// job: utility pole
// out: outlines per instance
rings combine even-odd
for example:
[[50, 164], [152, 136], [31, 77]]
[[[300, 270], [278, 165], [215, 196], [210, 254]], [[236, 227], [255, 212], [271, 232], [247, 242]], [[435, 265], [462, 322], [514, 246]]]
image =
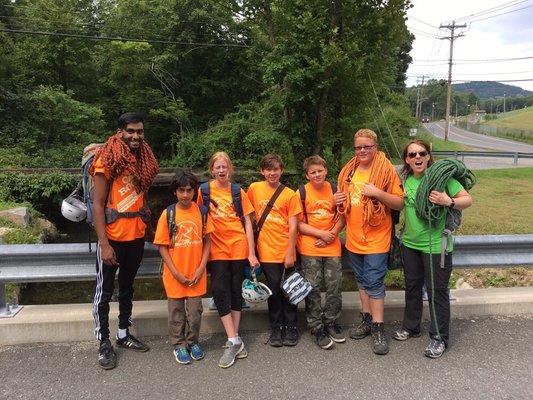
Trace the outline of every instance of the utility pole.
[[419, 109], [420, 93], [419, 81], [417, 76], [417, 97], [415, 111], [415, 118], [418, 122], [419, 118], [419, 114], [418, 116]]
[[446, 39], [450, 40], [450, 47], [449, 66], [447, 88], [447, 95], [446, 114], [445, 133], [444, 140], [447, 141], [449, 132], [450, 121], [451, 91], [452, 72], [453, 50], [453, 44], [455, 39], [464, 36], [464, 34], [455, 35], [455, 28], [466, 28], [467, 24], [460, 25], [456, 25], [454, 20], [451, 25], [440, 25], [440, 29], [450, 29], [451, 33], [449, 37], [444, 37], [440, 39], [442, 40]]
[[505, 114], [506, 110], [506, 93], [504, 93], [503, 100], [503, 111]]
[[422, 105], [424, 101], [423, 95], [424, 85], [425, 75], [422, 75], [422, 78], [420, 92], [419, 106], [418, 117], [421, 118], [422, 116]]

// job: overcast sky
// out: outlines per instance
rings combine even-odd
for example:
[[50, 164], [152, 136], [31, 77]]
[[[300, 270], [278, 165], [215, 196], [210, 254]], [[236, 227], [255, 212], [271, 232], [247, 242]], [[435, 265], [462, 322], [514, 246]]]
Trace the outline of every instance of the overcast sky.
[[[503, 83], [517, 86], [533, 91], [533, 0], [412, 0], [413, 6], [408, 13], [408, 27], [415, 37], [411, 54], [413, 61], [408, 70], [407, 86], [415, 85], [418, 77], [423, 75], [439, 79], [447, 79], [450, 41], [438, 39], [450, 36], [450, 30], [438, 28], [442, 24], [450, 24], [455, 19], [457, 24], [467, 24], [466, 28], [457, 29], [456, 33], [464, 33], [464, 37], [454, 40], [452, 79], [456, 80], [507, 80], [530, 79], [530, 81], [508, 82]], [[468, 60], [509, 59], [510, 58], [532, 57], [524, 60], [490, 61], [469, 62]], [[486, 13], [480, 14], [488, 9], [494, 9]]]

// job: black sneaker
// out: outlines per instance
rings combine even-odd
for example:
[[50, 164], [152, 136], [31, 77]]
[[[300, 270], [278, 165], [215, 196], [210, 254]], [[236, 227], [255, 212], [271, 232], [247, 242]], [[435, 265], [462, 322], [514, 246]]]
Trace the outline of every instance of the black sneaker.
[[328, 336], [322, 328], [316, 328], [312, 333], [312, 334], [317, 345], [321, 348], [327, 350], [325, 349], [330, 349], [334, 344], [334, 342], [330, 336]]
[[299, 340], [299, 335], [298, 331], [296, 327], [286, 327], [285, 329], [285, 333], [283, 336], [282, 343], [285, 347], [286, 346], [292, 347], [297, 345]]
[[334, 322], [334, 323], [326, 325], [325, 329], [325, 333], [335, 342], [338, 343], [342, 343], [346, 341], [346, 337], [342, 331], [342, 329], [338, 324]]
[[119, 339], [117, 335], [116, 342], [117, 346], [124, 348], [129, 349], [140, 352], [146, 352], [151, 348], [136, 338], [128, 332], [125, 338]]
[[369, 313], [361, 313], [362, 318], [361, 322], [357, 327], [353, 327], [349, 330], [349, 334], [350, 338], [355, 339], [362, 339], [371, 334], [371, 330], [372, 318]]
[[372, 349], [374, 353], [379, 355], [383, 355], [387, 354], [389, 350], [388, 345], [387, 339], [385, 335], [384, 328], [384, 323], [373, 323], [371, 328], [372, 340]]
[[431, 358], [440, 358], [446, 349], [445, 342], [439, 338], [438, 337], [430, 339], [430, 342], [424, 352], [424, 356]]
[[282, 329], [280, 328], [272, 328], [270, 337], [269, 338], [267, 342], [270, 346], [275, 347], [281, 347], [283, 346], [282, 337]]
[[98, 359], [98, 363], [100, 367], [106, 370], [112, 369], [116, 367], [116, 363], [117, 357], [113, 347], [109, 339], [103, 339], [100, 344]]

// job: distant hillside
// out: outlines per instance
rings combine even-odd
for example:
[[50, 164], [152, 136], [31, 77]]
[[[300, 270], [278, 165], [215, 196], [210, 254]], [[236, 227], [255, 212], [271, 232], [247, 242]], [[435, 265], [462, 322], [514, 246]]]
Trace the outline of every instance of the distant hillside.
[[518, 96], [525, 96], [532, 95], [533, 93], [516, 86], [503, 84], [498, 82], [477, 81], [473, 81], [468, 83], [452, 84], [453, 89], [457, 91], [464, 92], [473, 93], [482, 99], [487, 99], [493, 97], [506, 95], [507, 97]]

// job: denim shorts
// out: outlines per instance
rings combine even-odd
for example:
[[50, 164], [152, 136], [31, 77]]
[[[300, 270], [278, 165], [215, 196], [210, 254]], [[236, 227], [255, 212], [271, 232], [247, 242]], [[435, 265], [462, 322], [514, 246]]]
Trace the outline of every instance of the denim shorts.
[[364, 254], [353, 253], [347, 250], [350, 264], [354, 270], [356, 281], [359, 289], [364, 289], [365, 291], [371, 298], [378, 299], [385, 297], [385, 291], [384, 278], [387, 272], [388, 253]]

